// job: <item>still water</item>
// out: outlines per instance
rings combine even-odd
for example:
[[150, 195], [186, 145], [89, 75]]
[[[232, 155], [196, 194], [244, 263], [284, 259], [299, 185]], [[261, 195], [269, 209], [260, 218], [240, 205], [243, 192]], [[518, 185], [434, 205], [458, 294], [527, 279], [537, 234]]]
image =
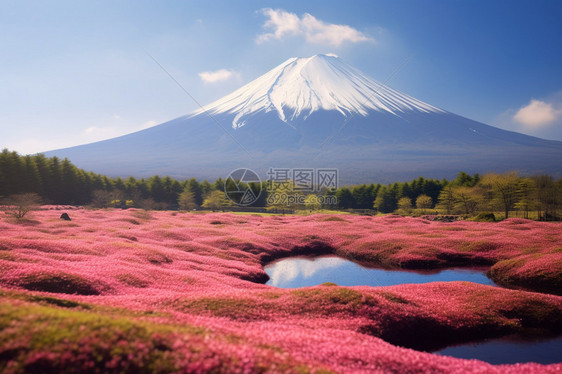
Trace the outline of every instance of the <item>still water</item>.
[[527, 362], [534, 362], [544, 364], [558, 363], [562, 361], [562, 336], [557, 338], [534, 340], [524, 340], [513, 338], [509, 338], [493, 339], [481, 342], [453, 346], [434, 352], [438, 354], [467, 359], [476, 359], [493, 364], [511, 364]]
[[356, 286], [360, 285], [373, 286], [386, 286], [413, 283], [423, 283], [449, 281], [466, 281], [488, 285], [495, 285], [492, 280], [486, 277], [483, 271], [472, 269], [455, 269], [437, 270], [429, 272], [375, 269], [363, 267], [351, 261], [335, 256], [323, 256], [314, 258], [300, 257], [292, 257], [283, 259], [266, 266], [265, 271], [271, 278], [266, 284], [280, 288], [295, 288], [313, 286], [328, 282], [332, 282], [342, 286]]
[[[350, 261], [336, 256], [323, 256], [314, 258], [300, 257], [293, 257], [280, 260], [266, 266], [265, 270], [271, 279], [265, 284], [281, 288], [295, 288], [313, 286], [327, 282], [331, 282], [341, 286], [387, 286], [412, 283], [421, 283], [451, 281], [465, 281], [495, 286], [494, 282], [485, 276], [485, 269], [450, 269], [428, 272], [389, 270], [366, 268]], [[532, 341], [509, 338], [495, 339], [474, 343], [448, 347], [433, 353], [460, 358], [481, 360], [493, 364], [510, 364], [528, 362], [535, 362], [545, 364], [562, 362], [562, 337]]]

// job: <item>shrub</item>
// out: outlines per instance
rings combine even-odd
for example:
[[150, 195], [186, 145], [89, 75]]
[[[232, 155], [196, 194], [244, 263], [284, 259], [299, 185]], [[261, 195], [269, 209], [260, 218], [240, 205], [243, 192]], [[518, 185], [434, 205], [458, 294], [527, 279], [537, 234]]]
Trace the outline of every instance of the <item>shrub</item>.
[[38, 194], [34, 193], [24, 193], [10, 196], [2, 201], [2, 209], [9, 215], [17, 219], [23, 219], [31, 210], [35, 210], [37, 206], [41, 204], [41, 199]]
[[496, 219], [494, 214], [492, 213], [479, 213], [477, 216], [472, 219], [473, 221], [480, 222], [496, 222]]

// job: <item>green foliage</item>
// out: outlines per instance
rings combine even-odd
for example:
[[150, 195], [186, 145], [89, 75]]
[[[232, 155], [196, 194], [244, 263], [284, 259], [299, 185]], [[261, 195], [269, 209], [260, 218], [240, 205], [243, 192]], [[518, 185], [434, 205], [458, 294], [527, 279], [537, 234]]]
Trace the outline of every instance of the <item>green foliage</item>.
[[421, 211], [424, 212], [426, 208], [427, 209], [431, 208], [433, 203], [431, 197], [428, 196], [424, 194], [420, 195], [416, 198], [416, 208], [423, 210]]
[[305, 199], [305, 204], [306, 208], [312, 211], [313, 211], [321, 209], [322, 205], [320, 200], [318, 196], [314, 194], [309, 194]]
[[477, 216], [472, 219], [473, 221], [482, 222], [496, 222], [496, 218], [494, 214], [492, 213], [479, 213]]
[[373, 205], [376, 210], [382, 213], [391, 213], [397, 209], [397, 191], [396, 184], [391, 187], [382, 187], [375, 200]]
[[[116, 207], [121, 208], [133, 207], [147, 209], [195, 209], [207, 202], [205, 206], [211, 209], [221, 209], [229, 205], [226, 200], [219, 200], [214, 192], [225, 190], [225, 181], [221, 177], [211, 184], [206, 180], [199, 182], [194, 178], [181, 182], [168, 177], [153, 176], [147, 179], [113, 179], [79, 169], [66, 159], [61, 160], [56, 157], [47, 158], [43, 155], [22, 156], [4, 149], [0, 154], [0, 197], [28, 193], [34, 193], [40, 196], [45, 203], [78, 205], [90, 205], [100, 208]], [[520, 178], [515, 172], [501, 174], [471, 175], [461, 171], [453, 181], [418, 178], [408, 182], [395, 183], [390, 185], [365, 184], [323, 191], [324, 196], [335, 196], [338, 209], [374, 209], [381, 213], [390, 213], [399, 209], [401, 214], [411, 214], [407, 198], [413, 205], [422, 195], [423, 210], [434, 207], [444, 213], [471, 216], [484, 212], [502, 210], [507, 218], [515, 208], [526, 219], [533, 210], [540, 220], [556, 220], [562, 218], [562, 179], [556, 180], [547, 175]], [[277, 207], [298, 209], [303, 208], [302, 204], [288, 206], [286, 202], [277, 204], [275, 199], [270, 198], [266, 184], [251, 183], [240, 185], [244, 188], [250, 188], [258, 198], [250, 207]], [[309, 199], [307, 209], [317, 209], [316, 205]]]
[[198, 206], [196, 202], [195, 195], [187, 186], [179, 196], [178, 200], [178, 204], [180, 209], [187, 210], [189, 211], [198, 208]]
[[398, 211], [399, 213], [408, 214], [411, 212], [412, 208], [412, 203], [410, 198], [408, 197], [403, 197], [398, 200], [397, 206], [398, 204]]
[[514, 205], [517, 200], [517, 191], [519, 178], [516, 172], [507, 172], [509, 173], [499, 174], [491, 173], [484, 175], [480, 183], [485, 188], [489, 190], [491, 195], [491, 202], [505, 211], [505, 218], [509, 218], [509, 212], [513, 209]]
[[470, 176], [470, 175], [464, 172], [459, 172], [456, 179], [451, 182], [451, 185], [454, 186], [475, 187], [473, 186], [477, 185], [480, 180], [480, 178], [479, 174], [475, 174], [474, 176]]
[[[111, 362], [119, 359], [121, 372], [149, 373], [163, 370], [169, 372], [177, 369], [169, 353], [172, 349], [174, 331], [182, 331], [183, 327], [159, 326], [150, 323], [135, 321], [129, 318], [104, 316], [79, 310], [63, 309], [37, 305], [22, 305], [12, 304], [2, 301], [0, 305], [0, 342], [18, 341], [18, 337], [30, 337], [26, 346], [17, 346], [13, 349], [4, 351], [13, 361], [13, 369], [18, 368], [17, 372], [69, 372], [67, 365], [72, 363], [64, 361], [64, 357], [72, 358], [75, 371], [108, 372], [112, 371]], [[190, 335], [203, 335], [203, 331], [185, 326], [185, 331]], [[42, 352], [51, 352], [50, 359], [38, 359], [34, 356]], [[134, 355], [140, 344], [146, 347], [146, 354]]]
[[202, 205], [205, 208], [212, 209], [210, 210], [215, 211], [221, 209], [230, 205], [230, 201], [228, 201], [226, 197], [224, 192], [220, 191], [211, 191], [204, 201]]
[[338, 189], [335, 195], [338, 203], [338, 207], [342, 209], [348, 209], [353, 207], [354, 203], [353, 195], [352, 194], [348, 187], [341, 187], [343, 188]]

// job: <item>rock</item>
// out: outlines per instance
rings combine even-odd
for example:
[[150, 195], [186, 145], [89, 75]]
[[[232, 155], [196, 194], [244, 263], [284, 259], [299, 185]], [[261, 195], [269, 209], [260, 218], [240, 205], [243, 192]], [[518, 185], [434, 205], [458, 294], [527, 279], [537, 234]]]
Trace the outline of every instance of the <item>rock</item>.
[[60, 219], [68, 221], [71, 221], [71, 219], [67, 213], [63, 213], [60, 217]]

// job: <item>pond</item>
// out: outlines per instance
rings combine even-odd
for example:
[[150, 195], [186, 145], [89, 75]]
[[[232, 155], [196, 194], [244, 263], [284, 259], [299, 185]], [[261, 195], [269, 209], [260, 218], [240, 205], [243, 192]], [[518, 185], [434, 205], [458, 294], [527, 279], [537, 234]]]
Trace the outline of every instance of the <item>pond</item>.
[[387, 286], [412, 283], [423, 283], [449, 281], [466, 281], [488, 285], [495, 285], [493, 281], [485, 276], [485, 269], [453, 269], [426, 271], [414, 271], [390, 270], [367, 268], [345, 259], [335, 256], [323, 256], [314, 258], [304, 257], [292, 257], [283, 259], [270, 264], [265, 267], [266, 273], [270, 276], [270, 280], [265, 284], [280, 288], [295, 288], [313, 286], [327, 282], [331, 282], [341, 286], [356, 286], [360, 285], [373, 286]]
[[[485, 269], [466, 269], [462, 268], [428, 271], [414, 271], [390, 270], [367, 268], [345, 259], [335, 256], [321, 256], [319, 257], [292, 257], [283, 259], [270, 264], [265, 267], [265, 271], [270, 277], [268, 285], [281, 288], [295, 288], [313, 286], [327, 282], [331, 282], [341, 286], [387, 286], [411, 283], [421, 283], [451, 281], [465, 281], [495, 286], [494, 282], [485, 276]], [[509, 337], [448, 347], [432, 353], [460, 358], [481, 360], [493, 364], [510, 364], [528, 362], [535, 362], [545, 364], [561, 362], [562, 353], [562, 337], [549, 339], [525, 340]]]
[[480, 342], [466, 344], [448, 347], [432, 353], [467, 359], [476, 359], [493, 364], [510, 364], [530, 362], [534, 362], [542, 364], [549, 364], [562, 362], [562, 337], [547, 339], [543, 338], [539, 340], [528, 340], [518, 339], [514, 337], [505, 337], [507, 338], [493, 339]]

